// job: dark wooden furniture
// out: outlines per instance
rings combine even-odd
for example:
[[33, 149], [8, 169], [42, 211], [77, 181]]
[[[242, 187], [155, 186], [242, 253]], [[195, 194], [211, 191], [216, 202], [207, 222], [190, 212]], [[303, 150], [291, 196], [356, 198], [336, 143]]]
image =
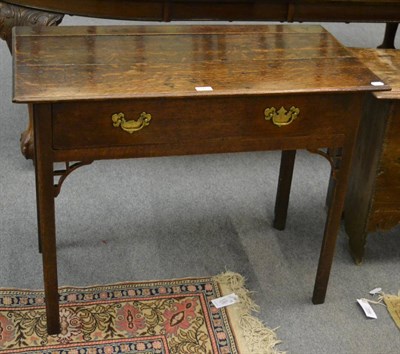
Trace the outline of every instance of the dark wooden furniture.
[[354, 259], [358, 264], [362, 261], [368, 232], [389, 230], [400, 223], [400, 51], [393, 50], [354, 49], [354, 54], [374, 72], [392, 86], [392, 91], [374, 93], [369, 96], [364, 113], [356, 146], [348, 193], [345, 206], [345, 226], [350, 242], [350, 246]]
[[[285, 21], [289, 22], [304, 21], [361, 22], [388, 22], [382, 48], [393, 48], [395, 36], [400, 18], [400, 0], [112, 0], [71, 0], [67, 1], [41, 0], [7, 0], [0, 2], [0, 37], [6, 40], [11, 50], [11, 28], [16, 25], [50, 26], [57, 25], [62, 21], [64, 14], [131, 20], [173, 21], [177, 20], [208, 20]], [[21, 151], [26, 158], [33, 158], [33, 143], [32, 120], [31, 116], [28, 127], [21, 137]]]
[[[33, 113], [38, 222], [43, 258], [46, 303], [49, 333], [59, 332], [55, 222], [54, 201], [66, 176], [78, 166], [100, 159], [107, 159], [247, 151], [307, 149], [324, 154], [320, 147], [343, 148], [341, 165], [333, 171], [336, 182], [328, 212], [312, 301], [317, 304], [324, 302], [345, 195], [354, 142], [365, 97], [374, 88], [370, 83], [379, 79], [356, 59], [320, 26], [133, 26], [129, 27], [56, 27], [16, 28], [14, 44], [14, 101], [28, 103]], [[54, 171], [53, 162], [67, 162], [65, 171]], [[285, 184], [280, 183], [277, 201], [285, 198]], [[276, 207], [277, 220], [282, 220], [282, 207]], [[54, 176], [62, 177], [55, 186]], [[378, 88], [384, 90], [390, 88], [384, 85]], [[70, 161], [82, 161], [71, 166]]]
[[399, 12], [400, 6], [399, 0], [112, 0], [70, 0], [66, 2], [50, 0], [3, 0], [2, 2], [50, 12], [83, 16], [132, 20], [172, 21], [177, 20], [242, 20], [277, 21], [317, 21], [340, 22], [400, 22]]

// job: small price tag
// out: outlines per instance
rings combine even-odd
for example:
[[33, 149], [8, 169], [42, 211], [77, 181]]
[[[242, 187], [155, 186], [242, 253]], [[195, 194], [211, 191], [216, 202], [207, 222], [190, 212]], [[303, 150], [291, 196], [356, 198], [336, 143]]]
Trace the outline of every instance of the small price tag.
[[377, 315], [376, 314], [366, 299], [357, 299], [357, 301], [362, 308], [365, 314], [368, 318], [377, 319]]
[[210, 86], [203, 86], [201, 87], [195, 87], [195, 90], [199, 92], [213, 91], [213, 88]]
[[211, 300], [214, 305], [216, 308], [220, 308], [228, 306], [236, 303], [239, 302], [239, 298], [236, 294], [232, 293], [222, 297]]
[[375, 81], [371, 82], [371, 85], [374, 86], [384, 86], [385, 84], [383, 82], [379, 81]]
[[382, 290], [383, 289], [379, 287], [377, 288], [376, 288], [372, 290], [369, 292], [371, 295], [375, 295], [381, 292]]

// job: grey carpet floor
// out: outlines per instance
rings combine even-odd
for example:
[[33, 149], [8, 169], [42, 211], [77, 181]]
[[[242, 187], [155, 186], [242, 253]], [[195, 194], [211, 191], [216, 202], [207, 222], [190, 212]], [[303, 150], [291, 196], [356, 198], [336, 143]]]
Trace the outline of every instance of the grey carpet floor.
[[[228, 270], [239, 272], [247, 278], [247, 287], [254, 292], [254, 298], [261, 308], [259, 316], [269, 327], [276, 328], [282, 343], [279, 348], [295, 354], [330, 353], [395, 354], [400, 352], [400, 333], [383, 306], [374, 306], [378, 320], [367, 320], [356, 303], [356, 298], [369, 297], [368, 291], [378, 286], [388, 293], [396, 293], [400, 288], [400, 227], [386, 233], [374, 233], [369, 236], [365, 260], [361, 266], [356, 266], [349, 255], [346, 235], [341, 229], [325, 304], [315, 306], [310, 302], [325, 219], [324, 204], [330, 166], [322, 157], [305, 152], [299, 153], [296, 163], [287, 228], [283, 232], [272, 228], [273, 211], [280, 157], [278, 152], [251, 153], [144, 159], [96, 162], [73, 173], [67, 180], [56, 202], [59, 279], [60, 285], [90, 285], [127, 281], [213, 275]], [[27, 161], [20, 155], [18, 138], [26, 123], [26, 107], [11, 104], [11, 60], [5, 45], [1, 42], [0, 152], [0, 287], [42, 288], [41, 258], [37, 250], [34, 174], [31, 161]], [[339, 25], [327, 24], [328, 28], [345, 44], [355, 46], [377, 46], [384, 31], [382, 25]], [[105, 21], [66, 17], [64, 24], [109, 23]]]

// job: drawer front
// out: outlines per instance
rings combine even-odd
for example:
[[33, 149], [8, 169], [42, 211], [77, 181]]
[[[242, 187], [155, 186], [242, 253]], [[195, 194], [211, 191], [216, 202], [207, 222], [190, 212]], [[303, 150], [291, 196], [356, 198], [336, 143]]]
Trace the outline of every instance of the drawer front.
[[[214, 97], [149, 99], [59, 103], [53, 105], [53, 149], [79, 149], [168, 144], [203, 144], [208, 140], [228, 139], [235, 143], [242, 144], [246, 141], [253, 140], [266, 141], [270, 138], [277, 139], [285, 137], [330, 137], [344, 134], [353, 120], [351, 112], [346, 112], [347, 107], [351, 106], [352, 95], [294, 95], [290, 96], [276, 96]], [[139, 117], [144, 112], [152, 116], [148, 123]], [[270, 120], [266, 120], [265, 115], [266, 108], [271, 108], [268, 112]], [[299, 113], [294, 109], [290, 110], [291, 106], [299, 109]], [[282, 106], [288, 112], [280, 111]], [[283, 126], [276, 125], [283, 122]]]

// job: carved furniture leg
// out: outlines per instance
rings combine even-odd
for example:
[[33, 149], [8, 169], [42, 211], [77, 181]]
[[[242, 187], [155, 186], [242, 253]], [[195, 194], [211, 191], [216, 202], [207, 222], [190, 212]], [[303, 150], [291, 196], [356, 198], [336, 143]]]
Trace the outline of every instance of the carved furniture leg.
[[[61, 23], [64, 15], [60, 14], [46, 12], [33, 9], [5, 3], [0, 1], [0, 37], [7, 42], [10, 52], [12, 52], [12, 28], [15, 26], [55, 26]], [[33, 147], [33, 133], [31, 111], [30, 114], [29, 123], [25, 132], [22, 133], [20, 141], [21, 143], [21, 153], [28, 159], [33, 159], [34, 148]]]
[[55, 198], [53, 178], [53, 154], [51, 140], [51, 109], [50, 105], [42, 104], [33, 106], [33, 113], [35, 137], [35, 164], [38, 219], [38, 228], [40, 235], [42, 250], [43, 264], [44, 282], [46, 305], [47, 326], [48, 334], [55, 334], [60, 332], [58, 283], [57, 270], [56, 246], [55, 223]]
[[281, 230], [285, 229], [291, 186], [294, 166], [296, 153], [296, 150], [285, 150], [287, 151], [282, 151], [279, 178], [276, 198], [275, 207], [275, 217], [273, 225], [275, 229]]
[[387, 23], [386, 25], [384, 37], [383, 42], [378, 48], [387, 49], [395, 49], [394, 42], [395, 42], [395, 38], [399, 23]]

